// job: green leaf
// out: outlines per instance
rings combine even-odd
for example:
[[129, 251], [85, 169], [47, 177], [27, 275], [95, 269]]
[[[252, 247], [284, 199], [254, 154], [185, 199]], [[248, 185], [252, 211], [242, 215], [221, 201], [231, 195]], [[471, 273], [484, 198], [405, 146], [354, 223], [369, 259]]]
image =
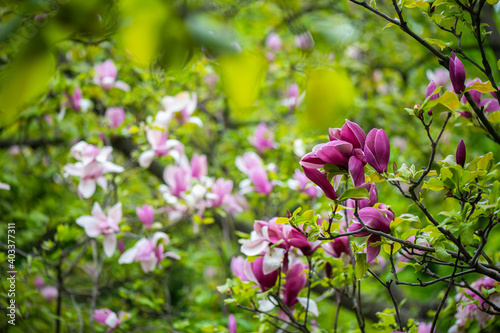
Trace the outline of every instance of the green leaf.
[[440, 191], [444, 189], [444, 186], [443, 182], [442, 182], [437, 179], [433, 178], [432, 178], [426, 183], [424, 183], [422, 187], [425, 189], [426, 188], [432, 191]]
[[350, 188], [343, 192], [339, 199], [339, 201], [343, 201], [347, 199], [363, 199], [368, 198], [368, 192], [366, 189], [362, 188]]
[[451, 260], [451, 256], [446, 250], [443, 243], [439, 243], [435, 245], [436, 254], [437, 258], [447, 262]]
[[467, 92], [473, 90], [480, 91], [478, 92], [484, 93], [488, 93], [496, 91], [496, 89], [491, 85], [492, 84], [488, 81], [484, 83], [480, 82], [474, 82], [471, 86], [467, 87], [466, 86], [465, 92]]
[[367, 271], [369, 267], [369, 263], [365, 262], [367, 261], [366, 255], [367, 256], [365, 252], [356, 252], [355, 257], [356, 261], [355, 268], [356, 275], [358, 279], [361, 279], [363, 276]]
[[451, 46], [452, 44], [452, 42], [445, 42], [441, 40], [437, 39], [425, 38], [426, 41], [431, 44], [436, 45], [441, 49], [441, 51], [445, 48]]
[[462, 243], [465, 245], [469, 245], [473, 243], [474, 239], [474, 231], [472, 223], [460, 223], [459, 229], [459, 233], [461, 238]]
[[487, 3], [491, 5], [495, 5], [500, 1], [498, 0], [486, 0]]
[[276, 224], [285, 224], [289, 223], [289, 222], [288, 218], [282, 217], [280, 217], [276, 220]]

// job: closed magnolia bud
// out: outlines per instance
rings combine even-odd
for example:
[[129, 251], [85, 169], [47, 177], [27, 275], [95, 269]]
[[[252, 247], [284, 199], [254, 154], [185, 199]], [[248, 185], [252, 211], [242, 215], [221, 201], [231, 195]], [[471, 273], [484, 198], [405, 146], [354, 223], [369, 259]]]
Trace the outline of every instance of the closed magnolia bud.
[[456, 153], [456, 163], [461, 166], [464, 167], [466, 156], [466, 148], [463, 140], [461, 139], [458, 145]]
[[458, 57], [457, 58], [453, 51], [449, 62], [449, 69], [450, 79], [452, 83], [454, 90], [455, 94], [460, 94], [464, 92], [466, 75], [464, 66]]

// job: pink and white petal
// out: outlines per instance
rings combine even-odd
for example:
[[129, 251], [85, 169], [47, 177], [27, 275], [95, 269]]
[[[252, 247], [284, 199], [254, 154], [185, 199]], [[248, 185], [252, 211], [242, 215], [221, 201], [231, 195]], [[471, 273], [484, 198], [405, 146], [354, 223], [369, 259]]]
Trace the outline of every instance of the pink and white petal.
[[130, 86], [126, 83], [122, 81], [116, 81], [114, 85], [114, 87], [122, 90], [127, 92], [130, 91]]
[[107, 218], [98, 202], [95, 202], [94, 204], [91, 212], [92, 216], [99, 220], [104, 220]]
[[108, 216], [118, 224], [122, 219], [122, 204], [119, 202], [116, 204], [109, 210], [108, 215]]
[[10, 190], [11, 188], [9, 184], [4, 183], [0, 182], [0, 189], [3, 190]]
[[155, 256], [151, 256], [153, 257], [149, 260], [145, 261], [141, 261], [141, 266], [144, 272], [147, 273], [151, 271], [153, 271], [157, 264], [157, 260]]
[[138, 247], [136, 246], [137, 244], [136, 245], [123, 253], [120, 257], [118, 261], [119, 264], [126, 264], [134, 262], [134, 259], [138, 251]]
[[266, 241], [262, 239], [258, 239], [256, 240], [252, 240], [245, 243], [241, 246], [241, 252], [246, 255], [249, 256], [253, 256], [258, 255], [267, 250], [269, 242]]
[[103, 167], [104, 173], [111, 173], [109, 172], [115, 173], [119, 173], [124, 171], [124, 167], [120, 166], [108, 161], [102, 163]]
[[153, 160], [155, 156], [155, 154], [153, 150], [149, 150], [144, 152], [139, 156], [139, 165], [142, 167], [149, 167]]
[[89, 237], [93, 238], [97, 237], [101, 233], [98, 227], [98, 221], [95, 217], [86, 215], [87, 216], [82, 216], [76, 219], [76, 223], [84, 228], [86, 233]]
[[117, 313], [112, 312], [110, 313], [109, 313], [105, 321], [105, 323], [108, 327], [112, 328], [116, 328], [118, 326], [119, 320], [116, 314]]
[[108, 182], [107, 180], [104, 176], [100, 176], [102, 177], [98, 177], [96, 180], [97, 185], [99, 185], [105, 192], [107, 189]]
[[104, 236], [103, 246], [105, 255], [108, 257], [111, 257], [115, 251], [116, 250], [117, 242], [116, 234], [112, 233]]
[[91, 197], [95, 192], [96, 188], [96, 181], [92, 179], [82, 179], [79, 184], [78, 187], [78, 191], [82, 196], [82, 197], [87, 199]]
[[319, 313], [318, 307], [315, 301], [310, 298], [309, 297], [309, 302], [308, 299], [305, 297], [297, 297], [297, 299], [299, 302], [304, 308], [305, 309], [307, 308], [310, 313], [312, 314], [316, 317], [318, 317]]
[[159, 240], [163, 239], [163, 244], [166, 245], [170, 242], [168, 235], [163, 232], [155, 232], [151, 240], [154, 246], [156, 246]]
[[283, 257], [285, 252], [285, 249], [275, 247], [271, 249], [265, 254], [263, 262], [263, 273], [267, 275], [277, 270], [281, 265], [283, 261]]
[[188, 123], [192, 123], [198, 125], [199, 127], [203, 127], [203, 124], [200, 118], [198, 117], [190, 117], [187, 122]]
[[165, 252], [163, 258], [168, 257], [174, 259], [179, 260], [182, 258], [177, 254], [173, 252], [169, 251], [167, 252]]

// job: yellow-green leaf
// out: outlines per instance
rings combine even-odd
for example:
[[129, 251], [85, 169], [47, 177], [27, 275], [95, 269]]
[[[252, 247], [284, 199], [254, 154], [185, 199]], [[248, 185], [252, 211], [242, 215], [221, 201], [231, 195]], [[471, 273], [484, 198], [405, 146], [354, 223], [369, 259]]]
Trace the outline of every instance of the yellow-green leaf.
[[469, 91], [474, 90], [478, 91], [482, 93], [487, 93], [492, 92], [497, 90], [491, 85], [492, 84], [488, 81], [484, 83], [480, 82], [475, 82], [470, 86], [465, 89], [465, 92]]

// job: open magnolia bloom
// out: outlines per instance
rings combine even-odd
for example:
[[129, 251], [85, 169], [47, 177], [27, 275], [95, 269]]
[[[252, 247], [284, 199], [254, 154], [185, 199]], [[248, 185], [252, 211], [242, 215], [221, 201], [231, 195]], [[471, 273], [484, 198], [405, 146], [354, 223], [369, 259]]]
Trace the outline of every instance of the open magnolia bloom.
[[140, 239], [133, 247], [123, 253], [118, 262], [121, 264], [136, 262], [140, 262], [144, 272], [147, 273], [153, 270], [157, 267], [164, 258], [169, 257], [175, 259], [180, 259], [180, 256], [172, 252], [164, 252], [164, 246], [168, 245], [169, 241], [169, 237], [163, 232], [156, 232], [151, 239], [145, 238]]
[[118, 173], [124, 171], [123, 167], [117, 165], [107, 160], [111, 157], [112, 147], [105, 147], [100, 149], [95, 146], [82, 141], [80, 141], [71, 148], [71, 153], [79, 162], [72, 164], [68, 164], [64, 166], [65, 176], [75, 176], [81, 178], [78, 188], [78, 193], [84, 198], [90, 198], [95, 192], [96, 188], [96, 184], [105, 190], [107, 187], [107, 181], [103, 174], [110, 173]]
[[197, 125], [201, 127], [203, 126], [201, 119], [192, 115], [196, 109], [197, 103], [197, 97], [196, 93], [182, 92], [174, 96], [167, 96], [162, 99], [161, 103], [164, 110], [167, 114], [161, 117], [167, 119], [168, 117], [177, 119], [180, 124], [188, 123], [192, 123]]
[[168, 139], [168, 131], [156, 129], [146, 128], [146, 137], [151, 147], [151, 149], [143, 152], [139, 157], [139, 162], [140, 166], [145, 167], [149, 167], [155, 157], [160, 157], [170, 155], [176, 159], [184, 152], [184, 147], [182, 143], [177, 140]]
[[120, 310], [119, 316], [114, 312], [106, 308], [101, 309], [97, 310], [95, 309], [93, 319], [100, 324], [105, 325], [109, 327], [106, 333], [109, 333], [113, 331], [118, 328], [121, 323], [129, 318], [130, 314], [126, 312]]
[[122, 204], [120, 203], [115, 204], [109, 211], [107, 216], [102, 210], [99, 203], [95, 202], [90, 216], [88, 215], [79, 217], [76, 221], [77, 224], [85, 228], [85, 231], [88, 237], [94, 238], [100, 235], [104, 235], [103, 245], [106, 256], [111, 257], [116, 249], [117, 243], [116, 233], [120, 231], [119, 224], [122, 218]]
[[109, 59], [104, 62], [99, 64], [94, 67], [95, 74], [93, 80], [94, 83], [102, 87], [103, 89], [108, 90], [114, 87], [126, 91], [130, 91], [130, 86], [124, 82], [116, 80], [117, 76], [117, 70], [116, 66], [112, 60]]

